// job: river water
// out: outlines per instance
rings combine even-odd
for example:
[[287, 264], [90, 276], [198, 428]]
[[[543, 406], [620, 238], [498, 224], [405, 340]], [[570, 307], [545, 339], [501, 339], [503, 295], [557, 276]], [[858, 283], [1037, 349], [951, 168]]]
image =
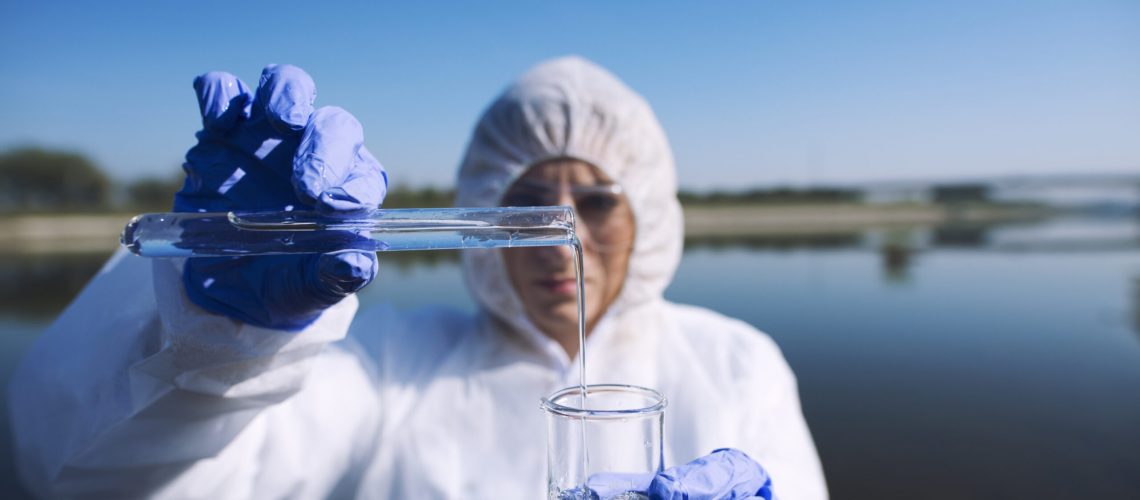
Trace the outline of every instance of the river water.
[[[706, 306], [755, 325], [778, 341], [799, 380], [803, 408], [815, 437], [833, 498], [1140, 498], [1140, 218], [1062, 218], [1011, 226], [925, 228], [794, 237], [743, 237], [689, 242], [668, 296], [672, 300]], [[105, 255], [74, 255], [65, 258], [7, 255], [0, 266], [0, 375], [5, 382], [20, 354], [97, 269]], [[380, 280], [360, 294], [363, 302], [390, 302], [401, 308], [439, 301], [471, 309], [455, 253], [383, 255]], [[0, 492], [15, 486], [5, 434], [0, 475]]]

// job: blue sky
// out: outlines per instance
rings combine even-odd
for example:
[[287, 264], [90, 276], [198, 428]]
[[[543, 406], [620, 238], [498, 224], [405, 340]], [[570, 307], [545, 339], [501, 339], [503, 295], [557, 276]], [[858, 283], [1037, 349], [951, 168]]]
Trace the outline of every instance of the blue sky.
[[174, 175], [199, 123], [191, 83], [193, 75], [213, 69], [227, 70], [254, 84], [265, 63], [292, 63], [307, 69], [317, 81], [319, 105], [337, 104], [353, 111], [365, 126], [367, 146], [386, 164], [395, 183], [449, 185], [471, 128], [482, 109], [512, 78], [543, 58], [576, 53], [603, 64], [650, 100], [671, 139], [683, 187], [697, 188], [911, 179], [948, 179], [1031, 173], [1140, 171], [1140, 1], [918, 1], [586, 2], [420, 2], [300, 3], [208, 2], [0, 2], [0, 148], [31, 144], [85, 152], [118, 179]]

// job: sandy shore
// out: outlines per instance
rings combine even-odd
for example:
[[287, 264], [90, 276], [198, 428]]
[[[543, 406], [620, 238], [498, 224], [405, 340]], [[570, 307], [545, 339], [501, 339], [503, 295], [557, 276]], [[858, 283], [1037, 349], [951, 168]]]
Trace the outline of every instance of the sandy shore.
[[120, 232], [133, 214], [105, 214], [93, 215], [72, 214], [68, 215], [31, 215], [0, 218], [0, 251], [42, 253], [72, 253], [109, 252], [118, 246]]
[[[725, 236], [778, 235], [807, 235], [856, 232], [868, 229], [925, 226], [954, 222], [985, 223], [1039, 218], [1047, 214], [1043, 210], [1035, 208], [984, 206], [953, 209], [940, 206], [919, 205], [889, 206], [837, 205], [810, 205], [691, 207], [685, 209], [686, 236], [692, 238]], [[133, 214], [106, 214], [92, 215], [71, 214], [67, 215], [35, 215], [0, 217], [0, 252], [65, 253], [109, 252], [117, 246], [120, 232]]]

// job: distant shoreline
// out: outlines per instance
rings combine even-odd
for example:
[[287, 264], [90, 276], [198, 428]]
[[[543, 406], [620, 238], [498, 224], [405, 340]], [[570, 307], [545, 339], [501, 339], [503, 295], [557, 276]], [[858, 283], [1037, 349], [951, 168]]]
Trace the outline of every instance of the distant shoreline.
[[739, 235], [805, 235], [860, 231], [879, 228], [899, 228], [940, 225], [955, 223], [970, 224], [984, 224], [1041, 219], [1053, 213], [1050, 209], [1038, 206], [980, 204], [968, 205], [930, 205], [910, 204], [888, 205], [856, 204], [807, 204], [803, 205], [750, 205], [685, 207], [686, 236], [691, 238]]
[[[831, 234], [839, 232], [857, 232], [869, 229], [927, 226], [951, 223], [979, 224], [1040, 219], [1051, 214], [1049, 209], [1036, 206], [968, 205], [958, 207], [934, 205], [792, 204], [786, 205], [685, 206], [685, 233], [688, 238], [766, 235], [774, 236]], [[134, 214], [126, 213], [104, 214], [48, 214], [0, 216], [0, 252], [17, 253], [76, 253], [109, 252], [116, 248], [121, 230]]]
[[119, 244], [119, 236], [123, 228], [134, 214], [54, 214], [20, 215], [0, 217], [0, 234], [5, 235], [0, 241], [0, 251], [22, 253], [77, 253], [110, 252]]

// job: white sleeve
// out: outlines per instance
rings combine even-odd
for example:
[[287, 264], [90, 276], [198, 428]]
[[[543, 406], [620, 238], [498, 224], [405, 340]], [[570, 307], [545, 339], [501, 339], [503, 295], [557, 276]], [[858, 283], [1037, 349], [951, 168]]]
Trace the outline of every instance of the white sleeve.
[[[40, 496], [79, 496], [122, 497], [146, 495], [189, 497], [227, 492], [227, 496], [252, 496], [274, 471], [264, 471], [266, 449], [273, 440], [306, 437], [279, 435], [291, 428], [313, 427], [304, 407], [287, 400], [300, 390], [315, 360], [320, 357], [329, 377], [365, 377], [350, 355], [318, 356], [326, 344], [344, 338], [358, 304], [352, 296], [326, 311], [315, 323], [299, 332], [283, 332], [254, 327], [206, 312], [189, 302], [181, 286], [181, 261], [148, 260], [117, 253], [33, 346], [10, 382], [10, 411], [20, 471], [26, 485]], [[375, 409], [371, 401], [335, 408], [341, 414]], [[345, 434], [361, 431], [347, 424], [329, 430]], [[350, 474], [324, 467], [324, 474]], [[319, 380], [308, 385], [328, 386]]]
[[750, 408], [743, 417], [742, 441], [748, 445], [747, 452], [770, 474], [774, 494], [783, 500], [826, 500], [829, 495], [817, 451], [802, 412], [796, 379], [775, 342], [767, 336], [753, 330], [752, 334], [759, 342], [750, 342], [752, 349], [742, 349], [742, 359], [748, 361], [751, 373], [741, 379], [742, 385], [736, 394], [746, 395]]

